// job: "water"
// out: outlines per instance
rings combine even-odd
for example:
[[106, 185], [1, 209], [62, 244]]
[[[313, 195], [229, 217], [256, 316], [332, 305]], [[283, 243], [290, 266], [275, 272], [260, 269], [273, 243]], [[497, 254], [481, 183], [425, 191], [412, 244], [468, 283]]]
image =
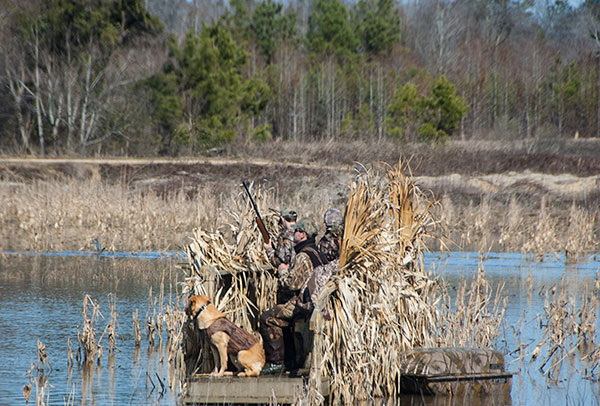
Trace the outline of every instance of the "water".
[[[149, 287], [157, 295], [163, 282], [165, 301], [176, 301], [176, 284], [183, 276], [174, 265], [181, 260], [175, 254], [147, 253], [77, 253], [38, 254], [29, 253], [5, 253], [0, 256], [0, 382], [0, 405], [24, 404], [22, 389], [29, 381], [25, 373], [37, 359], [37, 339], [44, 344], [53, 370], [48, 373], [48, 405], [64, 405], [70, 396], [75, 400], [71, 404], [100, 405], [154, 404], [175, 405], [177, 394], [167, 388], [163, 390], [158, 380], [167, 381], [166, 357], [160, 349], [149, 349], [144, 331], [147, 312], [155, 307], [149, 303]], [[545, 258], [543, 262], [526, 262], [517, 254], [489, 254], [482, 262], [488, 281], [495, 290], [504, 283], [503, 294], [508, 297], [507, 315], [497, 346], [505, 355], [508, 370], [520, 373], [512, 380], [512, 405], [598, 405], [599, 384], [596, 380], [584, 379], [586, 364], [580, 361], [577, 352], [563, 363], [554, 380], [547, 379], [538, 371], [542, 356], [530, 363], [527, 356], [520, 366], [517, 359], [519, 344], [526, 343], [525, 353], [530, 354], [541, 339], [540, 317], [543, 313], [545, 292], [554, 286], [566, 290], [576, 298], [595, 281], [600, 265], [597, 257], [573, 266], [565, 266], [562, 258]], [[96, 329], [98, 337], [110, 319], [109, 294], [117, 298], [118, 329], [118, 351], [110, 358], [107, 337], [102, 338], [104, 353], [100, 365], [90, 370], [75, 365], [70, 372], [67, 366], [67, 340], [70, 336], [73, 352], [77, 351], [77, 329], [82, 327], [83, 299], [87, 293], [98, 302], [105, 319], [97, 320]], [[454, 253], [441, 256], [431, 254], [426, 256], [426, 267], [447, 282], [451, 290], [476, 274], [480, 261], [478, 254]], [[141, 351], [135, 350], [131, 315], [137, 308], [143, 335]], [[529, 289], [528, 277], [533, 289]], [[35, 402], [34, 394], [29, 402]]]
[[[586, 261], [570, 266], [564, 266], [564, 257], [547, 257], [541, 262], [529, 262], [523, 259], [520, 254], [498, 254], [492, 253], [481, 261], [487, 279], [494, 290], [503, 285], [502, 293], [508, 298], [504, 325], [496, 347], [505, 354], [507, 370], [518, 373], [513, 379], [511, 395], [512, 405], [600, 405], [599, 396], [598, 371], [591, 371], [590, 365], [580, 360], [579, 352], [575, 351], [560, 364], [560, 368], [551, 379], [544, 375], [539, 370], [548, 351], [548, 345], [541, 345], [541, 355], [531, 362], [531, 354], [538, 343], [542, 340], [543, 329], [540, 325], [541, 317], [544, 313], [544, 306], [547, 291], [553, 288], [566, 290], [575, 300], [579, 309], [584, 291], [591, 289], [600, 271], [600, 257], [591, 257]], [[454, 253], [440, 257], [435, 254], [426, 255], [426, 266], [448, 283], [450, 287], [459, 286], [465, 279], [469, 281], [476, 275], [480, 261], [477, 253]], [[520, 343], [527, 345], [524, 350], [525, 356], [523, 362], [518, 364], [519, 348]], [[598, 328], [596, 328], [596, 344], [600, 339]], [[583, 378], [587, 375], [592, 375], [591, 379]]]
[[[0, 372], [0, 405], [24, 404], [23, 387], [30, 380], [25, 374], [32, 364], [37, 363], [37, 339], [44, 343], [51, 366], [46, 375], [50, 385], [47, 391], [49, 405], [64, 405], [70, 397], [75, 399], [71, 404], [104, 405], [175, 404], [175, 393], [163, 389], [158, 381], [167, 382], [166, 358], [160, 348], [149, 349], [144, 333], [147, 311], [155, 306], [149, 304], [149, 288], [153, 287], [153, 297], [157, 296], [163, 280], [166, 300], [176, 297], [175, 286], [178, 277], [173, 258], [164, 256], [157, 259], [132, 258], [124, 255], [112, 257], [47, 255], [0, 255]], [[76, 365], [70, 371], [67, 365], [68, 356], [67, 341], [70, 336], [72, 352], [77, 353], [78, 344], [77, 333], [83, 324], [83, 299], [87, 293], [98, 303], [104, 318], [96, 321], [96, 335], [98, 339], [110, 319], [109, 294], [116, 296], [118, 350], [113, 356], [109, 355], [107, 335], [102, 339], [103, 353], [100, 365], [92, 368], [82, 368]], [[135, 350], [132, 314], [137, 308], [142, 331], [142, 345], [140, 350]], [[29, 401], [35, 405], [35, 393]]]

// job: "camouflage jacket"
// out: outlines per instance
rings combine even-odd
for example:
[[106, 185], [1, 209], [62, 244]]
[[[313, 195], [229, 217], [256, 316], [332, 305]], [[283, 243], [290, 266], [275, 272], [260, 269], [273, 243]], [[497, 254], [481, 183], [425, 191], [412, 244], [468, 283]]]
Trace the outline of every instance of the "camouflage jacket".
[[267, 257], [272, 266], [277, 269], [279, 265], [283, 263], [292, 266], [294, 262], [295, 255], [294, 244], [294, 228], [290, 227], [281, 231], [277, 238], [274, 246], [269, 246], [266, 250]]
[[324, 255], [328, 262], [339, 258], [339, 249], [340, 251], [339, 242], [339, 238], [334, 234], [328, 231], [321, 239], [318, 244], [318, 248], [320, 252]]
[[300, 290], [296, 304], [295, 314], [309, 315], [312, 311], [321, 291], [325, 285], [338, 270], [339, 266], [339, 259], [336, 259], [324, 265], [316, 267], [312, 272], [310, 276], [303, 284]]
[[278, 302], [285, 301], [298, 294], [303, 284], [310, 276], [314, 268], [327, 262], [323, 255], [319, 252], [314, 242], [314, 238], [312, 238], [297, 244], [294, 248], [296, 254], [294, 264], [286, 270], [279, 270], [277, 275], [278, 277]]

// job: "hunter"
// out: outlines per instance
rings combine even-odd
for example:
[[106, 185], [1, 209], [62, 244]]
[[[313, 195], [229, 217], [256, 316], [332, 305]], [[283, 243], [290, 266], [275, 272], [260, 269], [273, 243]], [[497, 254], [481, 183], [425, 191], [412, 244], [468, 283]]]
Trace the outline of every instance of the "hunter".
[[293, 262], [295, 254], [293, 248], [294, 244], [293, 240], [294, 236], [294, 228], [297, 218], [297, 213], [294, 209], [288, 208], [284, 208], [280, 210], [280, 217], [279, 222], [281, 229], [274, 246], [272, 242], [264, 244], [267, 256], [272, 266], [277, 269], [282, 263], [290, 266]]
[[275, 373], [283, 371], [285, 358], [285, 349], [283, 329], [289, 327], [293, 321], [296, 304], [301, 287], [310, 276], [314, 268], [315, 268], [328, 262], [318, 250], [315, 243], [315, 238], [317, 234], [317, 228], [311, 221], [301, 220], [294, 226], [294, 242], [295, 260], [292, 266], [281, 264], [278, 268], [278, 297], [287, 297], [288, 299], [283, 303], [278, 304], [273, 308], [264, 312], [260, 317], [259, 331], [262, 337], [267, 363], [263, 369], [263, 373]]
[[326, 230], [325, 233], [318, 243], [318, 250], [323, 253], [327, 260], [329, 262], [339, 258], [340, 244], [341, 235], [343, 234], [343, 216], [341, 211], [334, 208], [329, 208], [324, 214], [324, 222]]

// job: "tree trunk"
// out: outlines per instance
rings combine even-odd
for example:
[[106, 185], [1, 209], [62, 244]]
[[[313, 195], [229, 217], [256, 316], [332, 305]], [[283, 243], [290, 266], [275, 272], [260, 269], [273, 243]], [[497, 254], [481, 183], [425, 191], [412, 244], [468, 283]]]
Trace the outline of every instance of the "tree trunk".
[[26, 152], [30, 152], [30, 149], [27, 125], [25, 121], [25, 118], [22, 112], [22, 104], [24, 100], [25, 87], [24, 84], [24, 69], [22, 63], [20, 63], [19, 72], [9, 69], [8, 64], [6, 68], [6, 73], [9, 91], [13, 99], [17, 121], [18, 132], [20, 136], [21, 143]]
[[43, 124], [42, 115], [41, 90], [39, 60], [39, 41], [37, 28], [35, 28], [35, 45], [34, 54], [35, 52], [34, 81], [35, 87], [34, 91], [35, 103], [35, 111], [37, 120], [38, 134], [40, 146], [40, 153], [43, 158], [45, 155], [45, 148]]

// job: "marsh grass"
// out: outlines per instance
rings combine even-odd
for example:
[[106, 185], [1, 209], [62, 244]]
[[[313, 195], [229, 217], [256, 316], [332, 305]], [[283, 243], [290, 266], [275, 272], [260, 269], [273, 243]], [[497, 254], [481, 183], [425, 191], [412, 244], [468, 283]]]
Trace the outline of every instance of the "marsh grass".
[[114, 353], [118, 349], [116, 344], [117, 338], [117, 316], [116, 305], [117, 299], [114, 294], [109, 294], [108, 299], [109, 300], [110, 318], [109, 322], [106, 327], [105, 331], [106, 331], [108, 335], [109, 347], [109, 353]]
[[581, 364], [579, 372], [586, 378], [597, 380], [599, 376], [599, 351], [595, 344], [596, 336], [597, 311], [600, 305], [600, 300], [596, 286], [586, 286], [583, 292], [577, 292], [577, 295], [569, 294], [565, 288], [556, 284], [550, 289], [546, 291], [544, 309], [540, 326], [543, 331], [542, 337], [536, 348], [540, 354], [539, 348], [547, 348], [538, 370], [548, 379], [554, 381], [558, 379], [562, 363], [566, 360], [570, 361], [573, 356], [578, 353]]
[[49, 378], [53, 370], [46, 352], [46, 347], [39, 338], [37, 341], [37, 359], [36, 364], [32, 363], [30, 369], [25, 374], [28, 378], [29, 383], [23, 386], [23, 395], [27, 405], [29, 403], [32, 392], [35, 396], [36, 406], [44, 406], [49, 404], [50, 390], [51, 385], [49, 381]]
[[[158, 351], [163, 357], [166, 353], [166, 384], [163, 378], [156, 373], [154, 377], [149, 378], [152, 383], [154, 389], [159, 388], [160, 396], [164, 395], [168, 389], [178, 394], [184, 387], [185, 364], [184, 366], [182, 347], [183, 329], [185, 316], [178, 301], [174, 303], [166, 300], [162, 292], [154, 298], [151, 287], [149, 293], [149, 310], [148, 325], [153, 327], [147, 331], [148, 347], [148, 354]], [[91, 389], [90, 385], [95, 369], [100, 369], [102, 355], [100, 342], [103, 336], [108, 332], [109, 340], [116, 340], [117, 334], [117, 323], [116, 298], [114, 294], [108, 294], [108, 306], [112, 316], [105, 327], [101, 337], [97, 341], [97, 321], [102, 318], [99, 303], [94, 301], [89, 295], [84, 296], [83, 317], [83, 325], [78, 334], [80, 346], [79, 352], [83, 352], [82, 369], [82, 396]], [[38, 371], [42, 370], [41, 366], [50, 364], [38, 339]], [[136, 311], [134, 315], [134, 326], [137, 326], [137, 334], [134, 334], [135, 346], [135, 354], [139, 354], [139, 324]], [[114, 362], [114, 353], [117, 348], [115, 343], [109, 349], [109, 368]], [[167, 336], [167, 344], [163, 345], [163, 331]], [[78, 352], [77, 360], [81, 359]], [[70, 347], [70, 338], [67, 343]], [[162, 357], [160, 363], [164, 363]]]
[[[546, 197], [542, 197], [538, 205], [522, 202], [512, 195], [506, 203], [493, 201], [484, 197], [478, 204], [471, 200], [465, 207], [455, 203], [450, 196], [444, 195], [441, 201], [441, 209], [436, 213], [446, 234], [446, 241], [450, 250], [471, 250], [477, 252], [519, 252], [532, 261], [543, 261], [545, 256], [554, 256], [563, 255], [565, 263], [575, 263], [597, 253], [600, 239], [600, 209], [596, 207], [585, 208], [574, 202], [567, 208], [551, 205]], [[439, 249], [436, 240], [432, 240], [430, 249], [434, 250]]]
[[441, 314], [440, 318], [442, 322], [438, 345], [448, 347], [469, 347], [492, 348], [500, 334], [502, 325], [506, 311], [506, 298], [503, 294], [503, 286], [499, 286], [493, 291], [485, 276], [485, 269], [480, 265], [477, 274], [469, 284], [464, 280], [458, 288], [454, 300], [444, 288], [441, 295]]
[[97, 181], [85, 181], [72, 179], [64, 182], [51, 182], [37, 181], [14, 188], [3, 186], [4, 190], [0, 193], [3, 209], [0, 215], [0, 223], [11, 230], [12, 234], [6, 233], [7, 240], [2, 244], [4, 249], [41, 251], [58, 250], [95, 250], [94, 242], [96, 238], [106, 251], [133, 250], [140, 251], [158, 249], [165, 250], [176, 249], [182, 234], [191, 229], [192, 224], [206, 223], [215, 213], [215, 202], [211, 196], [200, 197], [200, 202], [188, 199], [183, 192], [164, 196], [148, 191], [133, 191], [124, 185], [111, 185]]
[[[80, 359], [83, 364], [88, 364], [96, 362], [100, 363], [102, 356], [102, 352], [100, 343], [102, 336], [97, 341], [96, 334], [95, 324], [98, 318], [103, 318], [103, 317], [100, 311], [100, 305], [92, 299], [89, 295], [85, 295], [83, 302], [83, 326], [77, 333], [79, 345], [77, 356], [78, 362]], [[82, 359], [80, 355], [83, 351]], [[91, 313], [89, 308], [89, 307], [91, 307]]]
[[[240, 179], [231, 179], [231, 172], [218, 172], [214, 179], [206, 174], [206, 183], [172, 185], [162, 190], [159, 178], [135, 183], [127, 176], [113, 184], [99, 175], [86, 178], [64, 177], [16, 184], [0, 183], [0, 250], [46, 251], [52, 250], [125, 251], [172, 250], [185, 249], [196, 229], [220, 231], [224, 239], [229, 239], [235, 227], [242, 227], [244, 200], [238, 197], [243, 191], [240, 185], [244, 171], [237, 175]], [[535, 260], [549, 254], [565, 254], [567, 262], [575, 262], [597, 251], [600, 238], [600, 207], [580, 200], [566, 204], [546, 195], [529, 199], [520, 195], [484, 194], [475, 198], [443, 193], [440, 207], [431, 208], [442, 226], [437, 229], [438, 237], [443, 233], [449, 248], [453, 250], [522, 252]], [[349, 178], [360, 169], [358, 165], [351, 163], [344, 169], [294, 169], [285, 180], [259, 179], [261, 187], [272, 196], [262, 208], [263, 216], [271, 209], [292, 206], [304, 217], [312, 218], [320, 226], [323, 212], [330, 207], [342, 208], [349, 195]], [[431, 251], [441, 249], [438, 238], [427, 242]], [[287, 176], [284, 169], [281, 174], [267, 173], [270, 177]]]
[[[597, 333], [598, 311], [600, 307], [599, 284], [598, 275], [594, 284], [587, 284], [580, 290], [576, 292], [570, 292], [564, 281], [558, 281], [548, 288], [541, 289], [537, 294], [544, 296], [544, 304], [543, 313], [536, 316], [535, 324], [540, 330], [539, 339], [533, 342], [523, 342], [521, 335], [521, 328], [526, 316], [525, 312], [516, 325], [503, 327], [505, 332], [510, 329], [518, 346], [511, 354], [519, 353], [513, 362], [518, 362], [518, 370], [531, 375], [538, 373], [545, 378], [548, 384], [554, 386], [563, 382], [562, 367], [565, 361], [569, 363], [570, 369], [585, 379], [596, 381], [600, 380], [600, 350], [597, 344]], [[534, 291], [530, 284], [528, 290]]]
[[136, 311], [132, 314], [133, 322], [133, 332], [135, 345], [136, 349], [140, 347], [141, 343], [141, 333], [139, 321], [139, 315], [138, 317], [139, 312], [137, 308]]

